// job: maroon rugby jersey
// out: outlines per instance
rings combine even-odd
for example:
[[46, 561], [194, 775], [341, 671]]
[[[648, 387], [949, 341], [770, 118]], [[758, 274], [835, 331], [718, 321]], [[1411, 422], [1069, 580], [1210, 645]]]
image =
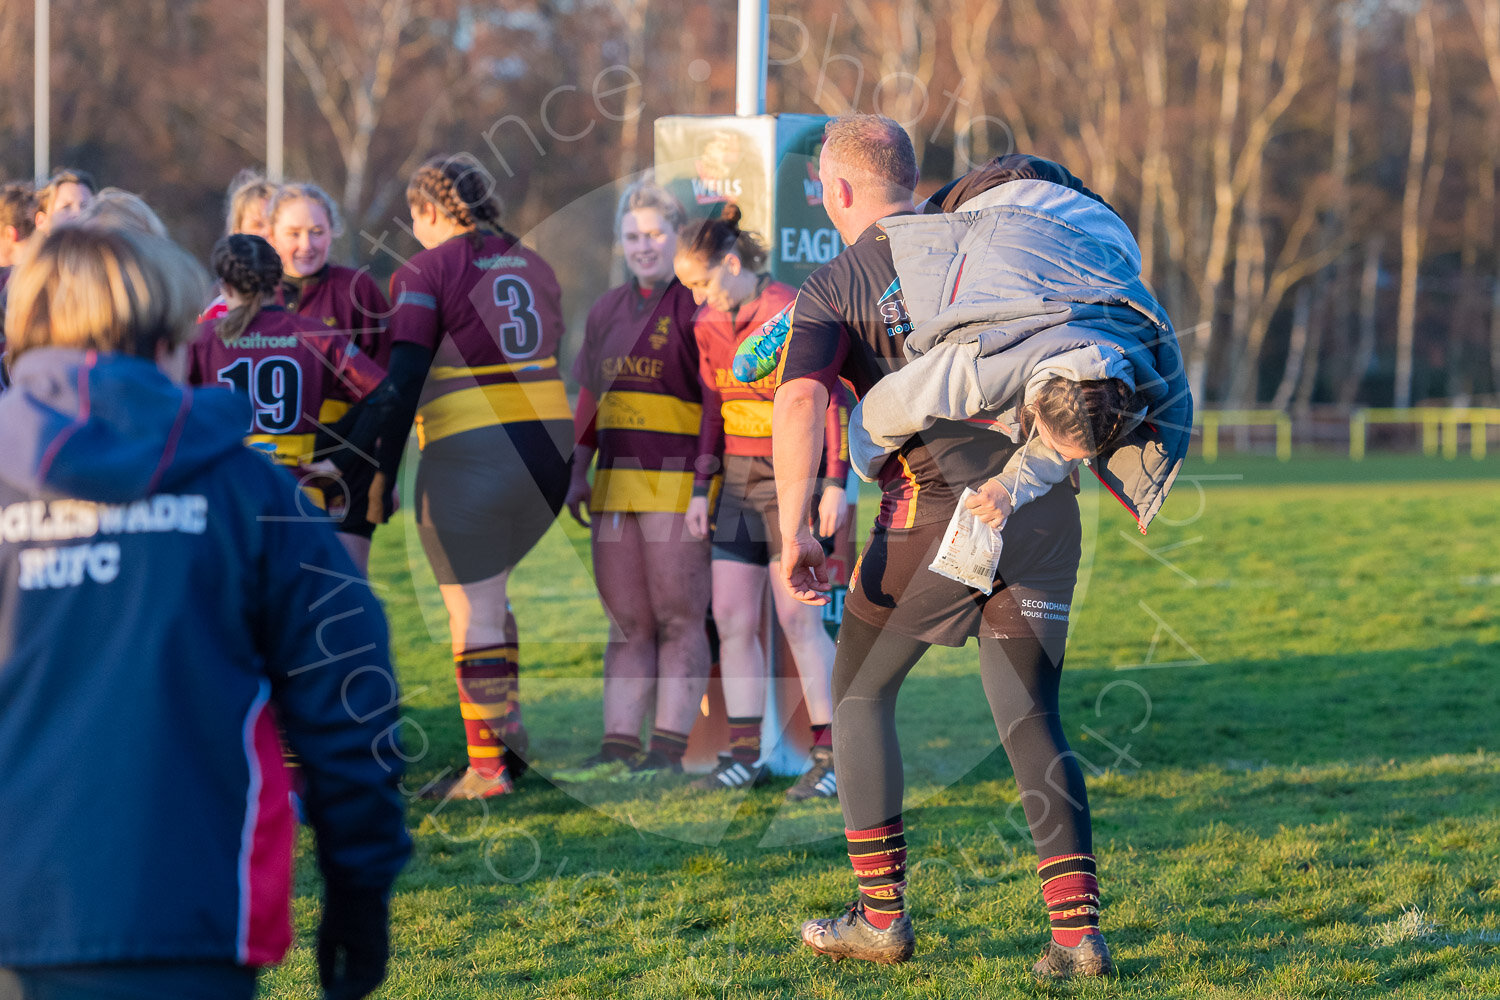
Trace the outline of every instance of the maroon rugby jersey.
[[384, 369], [389, 363], [389, 340], [386, 330], [391, 308], [377, 283], [364, 271], [336, 265], [327, 265], [308, 278], [283, 280], [282, 290], [285, 305], [299, 315], [316, 319], [325, 329], [349, 334], [362, 352]]
[[[747, 385], [732, 374], [733, 354], [744, 341], [792, 303], [798, 293], [790, 286], [763, 276], [755, 295], [730, 313], [707, 306], [700, 308], [694, 320], [700, 359], [700, 371], [705, 387], [702, 449], [704, 453], [769, 458], [772, 453], [772, 411], [776, 380], [774, 374]], [[843, 483], [848, 473], [847, 431], [848, 409], [844, 389], [840, 383], [831, 395], [825, 428], [825, 450], [820, 475]], [[696, 477], [700, 491], [705, 488], [712, 474], [705, 466]]]
[[591, 511], [612, 512], [686, 511], [700, 457], [713, 461], [700, 448], [704, 392], [693, 325], [696, 306], [691, 292], [675, 279], [643, 297], [635, 279], [604, 294], [589, 312], [584, 340], [574, 364], [573, 375], [588, 395], [580, 398], [580, 410], [594, 400], [596, 413], [580, 412], [580, 423], [593, 427], [597, 446], [596, 471], [590, 504]]
[[422, 394], [416, 423], [420, 445], [479, 427], [530, 421], [570, 421], [572, 416], [555, 357], [564, 331], [559, 284], [550, 265], [507, 232], [485, 232], [476, 242], [463, 233], [416, 255], [391, 277], [391, 296], [395, 305], [389, 328], [390, 342], [410, 342], [434, 351], [432, 366]]
[[[5, 299], [4, 292], [10, 278], [12, 267], [7, 266], [0, 269], [0, 306], [3, 306]], [[0, 309], [0, 357], [4, 354], [6, 347], [6, 340], [3, 325], [3, 309]], [[4, 370], [0, 370], [0, 390], [6, 386], [6, 378]]]
[[201, 321], [189, 349], [188, 382], [194, 385], [224, 385], [250, 398], [254, 412], [245, 442], [272, 451], [277, 462], [287, 465], [307, 464], [315, 460], [315, 436], [319, 423], [331, 422], [380, 384], [385, 372], [354, 345], [347, 334], [329, 330], [318, 322], [291, 313], [278, 305], [262, 308], [241, 335], [226, 345], [216, 332], [217, 319]]
[[[878, 224], [872, 224], [842, 253], [810, 275], [797, 294], [791, 328], [777, 373], [778, 384], [798, 378], [813, 378], [832, 391], [841, 377], [859, 397], [888, 372], [905, 365], [904, 342], [912, 328], [885, 234]], [[978, 484], [1000, 472], [1015, 446], [1007, 437], [965, 422], [937, 421], [931, 428], [908, 440], [881, 470], [882, 501], [876, 522], [887, 527], [905, 528], [949, 519], [964, 488]]]

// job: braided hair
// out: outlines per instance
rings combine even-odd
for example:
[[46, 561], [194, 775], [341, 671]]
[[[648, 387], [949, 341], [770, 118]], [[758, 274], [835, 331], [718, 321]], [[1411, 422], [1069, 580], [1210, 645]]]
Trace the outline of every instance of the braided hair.
[[701, 218], [690, 221], [680, 229], [676, 256], [697, 260], [706, 267], [713, 267], [720, 263], [728, 253], [733, 252], [749, 272], [758, 273], [767, 261], [768, 251], [755, 234], [740, 229], [742, 214], [738, 206], [731, 202], [724, 205], [717, 218]]
[[220, 238], [213, 247], [211, 258], [212, 269], [225, 288], [234, 292], [245, 301], [230, 311], [218, 321], [214, 330], [225, 344], [230, 344], [242, 334], [267, 300], [273, 300], [282, 278], [281, 259], [275, 249], [261, 236], [237, 233]]
[[483, 237], [481, 230], [501, 232], [501, 208], [495, 193], [495, 180], [471, 153], [431, 157], [413, 173], [407, 188], [407, 201], [414, 208], [431, 205], [467, 233], [472, 245], [478, 250]]
[[1100, 455], [1116, 447], [1144, 406], [1144, 399], [1120, 378], [1076, 381], [1058, 376], [1045, 380], [1035, 392], [1031, 403], [1020, 408], [1020, 421], [1022, 434], [1029, 437], [1037, 420], [1044, 423], [1054, 436], [1076, 444], [1093, 455]]

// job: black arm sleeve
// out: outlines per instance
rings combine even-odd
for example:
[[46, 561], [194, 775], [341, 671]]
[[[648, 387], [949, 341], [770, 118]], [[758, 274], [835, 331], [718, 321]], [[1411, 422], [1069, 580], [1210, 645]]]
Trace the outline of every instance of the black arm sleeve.
[[401, 341], [393, 346], [390, 367], [384, 380], [337, 421], [319, 431], [316, 447], [318, 455], [327, 455], [346, 476], [361, 465], [374, 464], [389, 484], [394, 481], [433, 354], [429, 349]]
[[398, 342], [393, 345], [387, 377], [365, 402], [371, 404], [369, 417], [361, 420], [352, 437], [373, 438], [380, 470], [389, 484], [394, 482], [433, 357], [433, 350], [408, 342]]

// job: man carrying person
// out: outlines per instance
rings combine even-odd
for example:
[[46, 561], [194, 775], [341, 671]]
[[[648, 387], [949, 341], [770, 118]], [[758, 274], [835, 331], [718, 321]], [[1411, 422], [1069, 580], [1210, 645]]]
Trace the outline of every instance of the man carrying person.
[[[1002, 420], [969, 421], [981, 413], [943, 413], [905, 442], [881, 471], [882, 500], [873, 531], [851, 580], [833, 675], [835, 757], [850, 856], [860, 893], [846, 915], [804, 922], [802, 940], [819, 953], [890, 963], [910, 958], [916, 939], [904, 906], [906, 851], [902, 813], [903, 773], [894, 722], [895, 697], [905, 677], [931, 643], [959, 646], [978, 636], [982, 682], [1016, 778], [1035, 845], [1053, 935], [1033, 973], [1043, 978], [1109, 975], [1114, 967], [1098, 926], [1099, 898], [1084, 777], [1058, 722], [1058, 690], [1071, 600], [1081, 553], [1081, 529], [1075, 490], [1051, 488], [1016, 509], [996, 477], [1016, 451], [1042, 449], [1075, 461], [1114, 450], [1139, 421], [1119, 419], [1125, 399], [1134, 408], [1136, 386], [1125, 383], [1106, 407], [1094, 398], [1114, 380], [1050, 365], [1048, 393], [1076, 401], [1070, 414], [1042, 402], [1033, 376], [1005, 414], [1040, 441], [995, 430]], [[878, 115], [851, 115], [829, 123], [820, 160], [825, 209], [848, 247], [807, 279], [797, 297], [782, 358], [773, 419], [774, 463], [784, 546], [780, 571], [799, 600], [823, 603], [822, 549], [806, 526], [813, 486], [819, 422], [830, 389], [841, 376], [861, 398], [880, 380], [909, 363], [906, 342], [914, 328], [882, 219], [913, 215], [917, 168], [910, 140], [898, 124]], [[1007, 530], [990, 594], [928, 571], [964, 489], [972, 485], [979, 494], [965, 503], [981, 521]], [[1063, 169], [1020, 173], [1049, 194], [1100, 203]], [[1131, 508], [1142, 524], [1155, 512], [1176, 465], [1148, 484], [1157, 491]], [[1136, 501], [1141, 484], [1129, 483], [1123, 493]]]

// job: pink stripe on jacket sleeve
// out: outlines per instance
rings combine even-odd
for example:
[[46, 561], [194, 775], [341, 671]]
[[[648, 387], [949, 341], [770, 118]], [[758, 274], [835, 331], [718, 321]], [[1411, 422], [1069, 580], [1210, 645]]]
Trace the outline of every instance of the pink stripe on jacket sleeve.
[[238, 869], [240, 898], [236, 958], [241, 965], [258, 966], [281, 962], [292, 943], [290, 903], [295, 822], [289, 799], [290, 780], [285, 767], [275, 717], [269, 705], [269, 681], [261, 681], [261, 689], [246, 718], [242, 735], [250, 776]]

